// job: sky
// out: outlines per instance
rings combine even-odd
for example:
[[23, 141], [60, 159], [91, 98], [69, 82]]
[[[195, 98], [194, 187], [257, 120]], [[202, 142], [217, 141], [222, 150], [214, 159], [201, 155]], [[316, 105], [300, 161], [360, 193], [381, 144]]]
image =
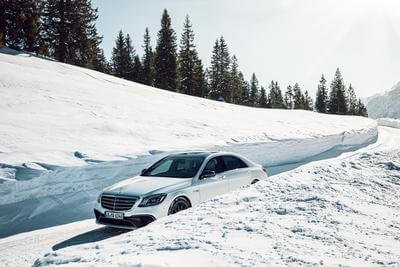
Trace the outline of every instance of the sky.
[[239, 61], [240, 68], [248, 80], [254, 71], [262, 86], [267, 87], [272, 80], [278, 81], [282, 88], [297, 81], [302, 88], [314, 95], [322, 73], [328, 81], [332, 80], [335, 70], [339, 67], [347, 85], [351, 83], [360, 97], [366, 97], [389, 89], [400, 80], [400, 0], [232, 0], [148, 0], [144, 1], [134, 0], [92, 0], [93, 5], [98, 8], [99, 16], [97, 23], [98, 32], [103, 36], [102, 48], [109, 59], [119, 30], [130, 34], [137, 53], [142, 54], [143, 34], [147, 26], [152, 37], [153, 49], [156, 44], [156, 37], [159, 30], [162, 11], [166, 8], [172, 19], [172, 24], [177, 34], [178, 45], [183, 26], [184, 19], [187, 13], [192, 21], [195, 37], [195, 41], [199, 54], [205, 65], [209, 67], [212, 49], [216, 39], [222, 35], [228, 44], [229, 52], [236, 55]]

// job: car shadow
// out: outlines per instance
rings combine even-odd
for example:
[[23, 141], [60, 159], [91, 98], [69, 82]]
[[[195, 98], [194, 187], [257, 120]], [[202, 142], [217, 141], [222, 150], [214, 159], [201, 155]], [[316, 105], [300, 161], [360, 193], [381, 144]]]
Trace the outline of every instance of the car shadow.
[[52, 247], [53, 251], [54, 251], [68, 247], [100, 241], [126, 233], [133, 230], [131, 230], [121, 229], [109, 227], [100, 227], [102, 228], [95, 229], [85, 233], [80, 234], [69, 239], [68, 239], [56, 244]]

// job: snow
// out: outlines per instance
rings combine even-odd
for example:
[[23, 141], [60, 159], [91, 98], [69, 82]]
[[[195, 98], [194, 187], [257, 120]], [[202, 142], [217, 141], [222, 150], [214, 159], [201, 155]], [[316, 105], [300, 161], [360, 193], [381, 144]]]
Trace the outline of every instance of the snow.
[[268, 167], [273, 174], [297, 167], [323, 153], [332, 157], [346, 150], [353, 150], [374, 142], [378, 136], [376, 121], [360, 117], [327, 115], [308, 111], [272, 110], [244, 107], [170, 92], [138, 84], [90, 70], [35, 57], [28, 54], [12, 53], [4, 48], [0, 54], [0, 173], [0, 238], [18, 233], [91, 218], [93, 204], [101, 189], [122, 180], [137, 175], [141, 170], [171, 151], [204, 149], [233, 151], [248, 157], [256, 162]]
[[[377, 124], [389, 126], [397, 125], [393, 121], [321, 114], [305, 111], [271, 110], [243, 107], [169, 92], [141, 85], [89, 70], [2, 49], [0, 55], [0, 211], [0, 259], [3, 266], [42, 266], [57, 265], [80, 266], [213, 266], [352, 265], [357, 266], [400, 265], [400, 209], [398, 204], [400, 180], [400, 129], [379, 126], [379, 136]], [[93, 204], [100, 190], [109, 185], [137, 174], [144, 168], [169, 152], [195, 149], [226, 150], [239, 153], [267, 167], [271, 177], [266, 181], [214, 198], [184, 212], [158, 220], [146, 227], [133, 231], [119, 230], [95, 225], [92, 213]]]
[[367, 99], [367, 108], [369, 117], [374, 118], [387, 118], [400, 119], [400, 82], [388, 90], [383, 93], [372, 96]]
[[[110, 235], [109, 228], [99, 227], [92, 230], [89, 220], [24, 234], [0, 240], [0, 246], [24, 248], [25, 241], [36, 237], [43, 243], [48, 236], [52, 246], [28, 263], [34, 266], [183, 266], [294, 266], [326, 265], [331, 266], [398, 266], [400, 262], [400, 208], [398, 204], [400, 180], [400, 129], [379, 127], [380, 134], [377, 143], [352, 152], [348, 152], [334, 158], [310, 163], [294, 170], [271, 177], [266, 181], [214, 198], [186, 211], [160, 219], [146, 227], [133, 231], [117, 231]], [[16, 264], [27, 265], [10, 255], [10, 248], [0, 252], [0, 257], [6, 259], [5, 266]], [[55, 232], [61, 234], [69, 232], [55, 242]], [[78, 233], [72, 234], [78, 228]]]
[[201, 149], [218, 146], [231, 146], [235, 144], [264, 143], [305, 140], [311, 143], [319, 137], [324, 137], [331, 147], [338, 144], [343, 135], [363, 134], [377, 126], [370, 120], [357, 117], [347, 117], [324, 115], [306, 111], [270, 110], [243, 107], [170, 92], [149, 87], [86, 69], [34, 57], [26, 54], [12, 55], [0, 53], [0, 114], [0, 162], [7, 165], [20, 166], [25, 163], [35, 163], [45, 168], [53, 166], [83, 166], [94, 161], [104, 161], [134, 158], [139, 155], [149, 155], [153, 150], [166, 151], [188, 149]]
[[377, 119], [377, 121], [378, 125], [385, 126], [389, 127], [396, 128], [400, 129], [400, 120], [393, 119], [387, 118], [379, 118], [381, 119]]

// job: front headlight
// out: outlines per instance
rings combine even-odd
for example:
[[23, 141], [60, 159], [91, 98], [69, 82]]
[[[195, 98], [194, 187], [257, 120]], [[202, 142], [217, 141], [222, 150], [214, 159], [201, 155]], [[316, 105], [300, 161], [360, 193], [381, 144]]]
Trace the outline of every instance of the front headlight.
[[162, 203], [165, 198], [166, 198], [167, 194], [156, 194], [158, 195], [154, 195], [143, 198], [143, 199], [139, 205], [139, 207], [145, 207], [154, 206], [159, 204]]
[[102, 194], [100, 194], [97, 199], [97, 203], [100, 203], [101, 202], [101, 198]]

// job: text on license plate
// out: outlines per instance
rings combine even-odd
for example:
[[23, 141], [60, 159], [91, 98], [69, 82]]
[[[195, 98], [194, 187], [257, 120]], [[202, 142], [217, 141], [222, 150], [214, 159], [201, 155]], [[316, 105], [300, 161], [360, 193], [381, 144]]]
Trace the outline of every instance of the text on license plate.
[[117, 219], [122, 220], [124, 216], [124, 214], [122, 213], [116, 212], [112, 212], [106, 211], [105, 213], [105, 217], [108, 218]]

